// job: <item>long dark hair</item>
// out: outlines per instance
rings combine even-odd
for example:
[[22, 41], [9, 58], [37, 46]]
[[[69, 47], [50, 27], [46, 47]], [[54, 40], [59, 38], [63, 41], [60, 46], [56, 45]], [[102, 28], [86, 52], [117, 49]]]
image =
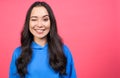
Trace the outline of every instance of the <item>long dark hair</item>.
[[25, 77], [25, 75], [26, 75], [28, 71], [27, 70], [27, 66], [31, 60], [32, 58], [32, 53], [31, 44], [33, 40], [33, 36], [29, 30], [29, 27], [30, 15], [33, 8], [38, 6], [42, 6], [46, 8], [49, 14], [51, 26], [50, 27], [50, 31], [47, 36], [48, 49], [49, 55], [49, 62], [50, 66], [54, 69], [54, 71], [58, 72], [62, 75], [65, 75], [66, 73], [66, 66], [67, 60], [64, 54], [63, 49], [63, 43], [59, 35], [58, 34], [57, 29], [56, 20], [55, 18], [52, 10], [48, 4], [44, 2], [40, 2], [38, 1], [34, 3], [33, 3], [29, 9], [27, 13], [23, 29], [21, 33], [21, 52], [22, 52], [18, 59], [16, 60], [16, 64], [18, 73], [21, 77]]

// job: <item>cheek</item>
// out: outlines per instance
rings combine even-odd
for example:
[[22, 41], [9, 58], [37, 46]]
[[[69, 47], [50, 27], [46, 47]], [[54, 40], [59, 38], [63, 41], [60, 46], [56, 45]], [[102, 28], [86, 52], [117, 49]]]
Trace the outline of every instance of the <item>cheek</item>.
[[50, 25], [51, 27], [50, 22], [50, 21], [46, 23], [46, 28], [50, 29]]
[[33, 26], [37, 24], [34, 22], [30, 22], [29, 24], [30, 28], [35, 27]]
[[29, 23], [29, 30], [33, 35], [34, 31], [35, 30], [33, 30], [35, 26], [34, 25], [36, 24], [32, 23]]
[[49, 33], [50, 31], [50, 25], [47, 25], [46, 27], [46, 31], [44, 32]]

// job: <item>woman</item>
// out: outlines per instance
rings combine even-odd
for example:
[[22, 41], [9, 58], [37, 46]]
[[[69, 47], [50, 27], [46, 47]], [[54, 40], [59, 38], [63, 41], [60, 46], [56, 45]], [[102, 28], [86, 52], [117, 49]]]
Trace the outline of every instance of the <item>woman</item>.
[[21, 46], [15, 49], [14, 53], [13, 54], [10, 66], [9, 78], [76, 78], [76, 74], [73, 61], [72, 56], [69, 49], [63, 44], [60, 37], [57, 32], [56, 21], [52, 10], [48, 4], [44, 2], [40, 2], [36, 1], [38, 2], [33, 3], [29, 9], [27, 13], [26, 18], [24, 25], [24, 27], [21, 33]]

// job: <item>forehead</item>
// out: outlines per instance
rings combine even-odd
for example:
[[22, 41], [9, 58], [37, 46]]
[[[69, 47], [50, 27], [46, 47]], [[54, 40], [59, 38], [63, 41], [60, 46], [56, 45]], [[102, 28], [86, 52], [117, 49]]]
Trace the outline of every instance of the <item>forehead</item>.
[[38, 6], [33, 8], [30, 16], [34, 16], [43, 17], [41, 16], [49, 15], [47, 9], [45, 7], [41, 6]]

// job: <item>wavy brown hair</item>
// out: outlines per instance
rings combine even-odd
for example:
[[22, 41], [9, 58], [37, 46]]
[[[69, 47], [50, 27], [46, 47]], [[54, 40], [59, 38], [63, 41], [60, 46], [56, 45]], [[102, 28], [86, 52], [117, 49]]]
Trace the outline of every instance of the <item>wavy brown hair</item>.
[[49, 58], [49, 62], [50, 66], [54, 69], [54, 71], [58, 72], [62, 75], [65, 75], [66, 73], [66, 64], [67, 60], [64, 54], [63, 49], [63, 43], [59, 35], [58, 34], [57, 29], [56, 20], [54, 16], [53, 12], [51, 8], [47, 3], [43, 2], [36, 1], [38, 2], [33, 3], [30, 7], [27, 13], [23, 29], [21, 33], [21, 54], [17, 60], [16, 61], [17, 70], [18, 74], [22, 77], [20, 78], [24, 78], [27, 73], [28, 73], [27, 68], [28, 65], [32, 58], [32, 53], [31, 44], [33, 40], [33, 36], [29, 30], [29, 26], [30, 16], [31, 12], [34, 7], [42, 6], [46, 8], [49, 14], [50, 20], [51, 22], [50, 23], [51, 27], [50, 25], [50, 31], [47, 36], [48, 48]]

